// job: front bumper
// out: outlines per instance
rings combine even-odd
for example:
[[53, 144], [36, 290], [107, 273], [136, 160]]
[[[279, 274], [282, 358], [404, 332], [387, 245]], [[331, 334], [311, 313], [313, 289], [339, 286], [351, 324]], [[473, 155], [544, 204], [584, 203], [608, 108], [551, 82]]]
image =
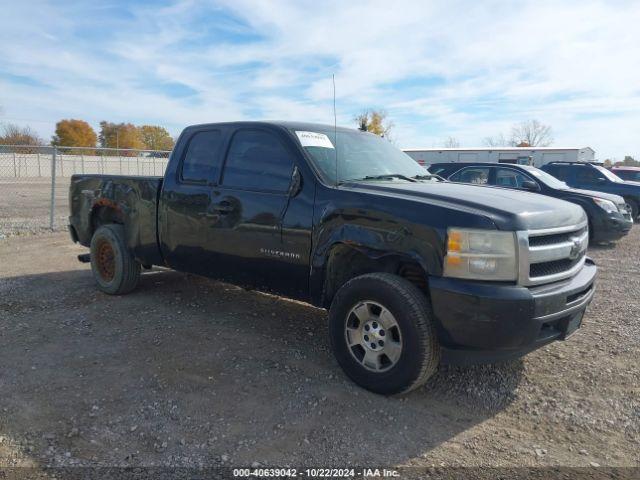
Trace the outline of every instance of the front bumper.
[[528, 288], [514, 285], [498, 285], [485, 282], [476, 282], [440, 277], [431, 277], [429, 285], [433, 309], [437, 322], [438, 336], [443, 350], [442, 363], [460, 364], [487, 363], [519, 357], [555, 340], [563, 340], [579, 327], [583, 315], [594, 294], [595, 288], [596, 267], [592, 260], [587, 258], [584, 268], [572, 278], [555, 283]]
[[630, 215], [626, 217], [619, 213], [611, 213], [596, 217], [591, 221], [592, 233], [592, 241], [595, 243], [616, 241], [628, 234], [633, 226], [633, 221]]

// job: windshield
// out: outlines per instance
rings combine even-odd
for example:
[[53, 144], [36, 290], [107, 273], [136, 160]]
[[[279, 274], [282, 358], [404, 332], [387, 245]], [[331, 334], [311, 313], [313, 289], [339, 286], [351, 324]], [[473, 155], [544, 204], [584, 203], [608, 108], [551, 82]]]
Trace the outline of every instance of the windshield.
[[[334, 130], [299, 131], [294, 131], [303, 148], [309, 153], [315, 166], [320, 172], [326, 182], [332, 184], [353, 180], [384, 180], [405, 181], [418, 177], [431, 178], [430, 173], [407, 155], [395, 147], [388, 141], [373, 134], [357, 131], [338, 131], [336, 143]], [[336, 181], [336, 150], [338, 156]], [[391, 174], [394, 177], [384, 177]]]
[[560, 180], [544, 171], [534, 167], [528, 166], [523, 166], [527, 171], [529, 173], [534, 176], [540, 181], [549, 187], [555, 189], [569, 189], [568, 185]]
[[624, 180], [623, 180], [619, 177], [607, 169], [603, 167], [599, 166], [595, 166], [596, 169], [608, 179], [613, 182], [620, 183], [624, 183]]

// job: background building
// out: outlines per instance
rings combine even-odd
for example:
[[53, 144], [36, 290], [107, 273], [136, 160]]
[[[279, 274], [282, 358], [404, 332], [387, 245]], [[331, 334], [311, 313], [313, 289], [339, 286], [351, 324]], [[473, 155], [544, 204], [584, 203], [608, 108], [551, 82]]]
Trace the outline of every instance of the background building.
[[425, 165], [440, 163], [486, 162], [528, 164], [539, 167], [547, 163], [557, 161], [574, 161], [591, 162], [595, 160], [595, 152], [591, 147], [575, 148], [537, 147], [483, 147], [479, 148], [411, 148], [402, 150], [419, 163]]

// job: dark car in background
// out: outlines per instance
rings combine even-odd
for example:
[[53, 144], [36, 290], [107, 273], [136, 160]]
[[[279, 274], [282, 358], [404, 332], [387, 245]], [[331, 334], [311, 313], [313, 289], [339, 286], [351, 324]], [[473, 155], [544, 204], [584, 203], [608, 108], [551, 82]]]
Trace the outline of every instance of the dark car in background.
[[613, 167], [610, 169], [612, 173], [621, 178], [622, 180], [627, 181], [640, 182], [640, 167], [624, 166], [617, 167]]
[[632, 182], [627, 182], [602, 166], [592, 164], [584, 162], [553, 162], [542, 166], [543, 170], [574, 188], [586, 189], [618, 195], [624, 198], [631, 210], [633, 219], [638, 222], [638, 216], [640, 212], [640, 183]]
[[572, 189], [563, 182], [537, 168], [524, 165], [488, 163], [437, 163], [429, 167], [430, 172], [451, 181], [460, 183], [481, 184], [528, 191], [564, 200], [581, 206], [585, 211], [589, 219], [590, 235], [590, 240], [595, 243], [615, 241], [626, 235], [630, 230], [633, 224], [630, 213], [623, 198], [617, 195], [585, 190]]

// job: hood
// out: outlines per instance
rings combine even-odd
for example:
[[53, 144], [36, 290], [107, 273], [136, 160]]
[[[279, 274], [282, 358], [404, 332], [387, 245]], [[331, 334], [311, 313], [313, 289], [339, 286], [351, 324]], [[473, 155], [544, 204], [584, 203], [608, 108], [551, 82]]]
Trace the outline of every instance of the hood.
[[360, 182], [349, 184], [354, 188], [369, 193], [407, 199], [419, 203], [432, 204], [436, 203], [446, 208], [462, 210], [484, 216], [492, 220], [498, 229], [507, 230], [527, 230], [552, 228], [579, 224], [586, 220], [586, 215], [580, 206], [561, 200], [538, 194], [491, 186], [480, 186], [447, 182], [422, 182], [410, 183], [402, 181], [381, 181], [379, 182]]
[[580, 189], [569, 188], [571, 189], [561, 190], [561, 192], [566, 192], [577, 195], [583, 197], [595, 197], [605, 199], [611, 201], [616, 204], [624, 204], [625, 202], [622, 196], [613, 194], [602, 192]]

